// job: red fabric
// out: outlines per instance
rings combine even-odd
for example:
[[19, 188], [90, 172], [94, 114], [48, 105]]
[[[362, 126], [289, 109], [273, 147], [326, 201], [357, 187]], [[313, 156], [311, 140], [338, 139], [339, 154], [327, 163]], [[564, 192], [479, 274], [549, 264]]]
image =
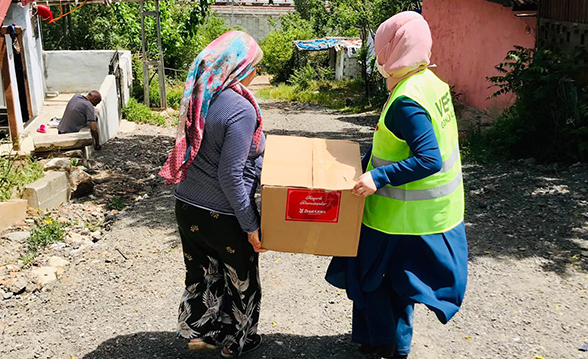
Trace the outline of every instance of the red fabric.
[[47, 6], [41, 5], [37, 5], [37, 12], [38, 14], [43, 20], [51, 22], [53, 19], [53, 15], [51, 11]]

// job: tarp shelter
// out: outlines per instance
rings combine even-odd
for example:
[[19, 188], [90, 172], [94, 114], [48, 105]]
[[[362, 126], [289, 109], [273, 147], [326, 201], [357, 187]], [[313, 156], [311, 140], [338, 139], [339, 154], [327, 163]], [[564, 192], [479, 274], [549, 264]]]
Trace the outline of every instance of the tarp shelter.
[[330, 51], [331, 59], [331, 66], [335, 72], [335, 79], [338, 80], [355, 78], [361, 76], [361, 66], [358, 60], [358, 52], [362, 45], [362, 40], [358, 38], [327, 37], [326, 38], [307, 40], [295, 40], [294, 44], [299, 51]]

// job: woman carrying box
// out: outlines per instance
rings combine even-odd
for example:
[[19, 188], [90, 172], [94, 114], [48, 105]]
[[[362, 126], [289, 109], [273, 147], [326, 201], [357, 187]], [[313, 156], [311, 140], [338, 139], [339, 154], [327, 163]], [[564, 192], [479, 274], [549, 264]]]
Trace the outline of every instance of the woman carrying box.
[[459, 310], [464, 296], [467, 279], [467, 243], [464, 225], [464, 197], [457, 127], [449, 86], [440, 80], [429, 68], [432, 43], [430, 29], [422, 16], [415, 12], [403, 12], [389, 19], [378, 28], [375, 39], [376, 62], [379, 70], [386, 79], [390, 95], [375, 130], [372, 147], [364, 157], [363, 164], [365, 170], [354, 189], [354, 194], [366, 198], [358, 255], [352, 258], [333, 258], [326, 277], [331, 284], [345, 289], [353, 303], [352, 340], [360, 344], [360, 352], [367, 354], [376, 354], [386, 358], [408, 358], [412, 341], [414, 305], [421, 302], [433, 311], [442, 323], [447, 323]]
[[246, 88], [256, 74], [255, 66], [260, 62], [263, 53], [253, 38], [244, 32], [231, 31], [216, 39], [199, 54], [192, 66], [188, 75], [181, 104], [176, 144], [159, 175], [167, 179], [166, 184], [179, 183], [175, 191], [177, 220], [183, 248], [186, 269], [185, 290], [179, 307], [178, 334], [189, 340], [189, 348], [195, 350], [222, 348], [221, 355], [226, 358], [233, 358], [257, 348], [261, 342], [257, 329], [261, 299], [258, 265], [258, 253], [262, 252], [259, 237], [260, 220], [254, 197], [260, 174], [265, 138], [262, 131], [262, 121], [260, 109], [252, 94]]

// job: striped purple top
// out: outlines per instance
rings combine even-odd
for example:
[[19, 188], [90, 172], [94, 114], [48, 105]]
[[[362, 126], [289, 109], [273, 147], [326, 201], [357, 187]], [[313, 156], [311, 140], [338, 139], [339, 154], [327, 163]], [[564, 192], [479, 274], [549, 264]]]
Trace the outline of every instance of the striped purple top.
[[254, 196], [259, 182], [265, 144], [265, 138], [262, 134], [259, 150], [253, 142], [253, 135], [257, 127], [257, 119], [255, 110], [251, 103], [231, 89], [226, 89], [211, 103], [205, 122], [203, 141], [197, 155], [189, 168], [187, 178], [176, 187], [175, 196], [179, 200], [198, 207], [224, 214], [236, 216], [242, 229], [246, 232], [254, 232], [260, 228], [260, 216], [254, 200]]

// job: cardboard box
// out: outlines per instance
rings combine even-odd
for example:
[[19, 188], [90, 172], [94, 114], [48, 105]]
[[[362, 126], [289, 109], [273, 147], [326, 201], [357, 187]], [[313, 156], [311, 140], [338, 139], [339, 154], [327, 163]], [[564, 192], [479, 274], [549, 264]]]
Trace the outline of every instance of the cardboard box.
[[263, 248], [276, 251], [336, 256], [356, 256], [363, 213], [364, 199], [353, 195], [351, 191], [362, 173], [359, 144], [351, 141], [317, 139], [272, 135], [267, 138], [261, 182], [262, 188], [261, 228]]

